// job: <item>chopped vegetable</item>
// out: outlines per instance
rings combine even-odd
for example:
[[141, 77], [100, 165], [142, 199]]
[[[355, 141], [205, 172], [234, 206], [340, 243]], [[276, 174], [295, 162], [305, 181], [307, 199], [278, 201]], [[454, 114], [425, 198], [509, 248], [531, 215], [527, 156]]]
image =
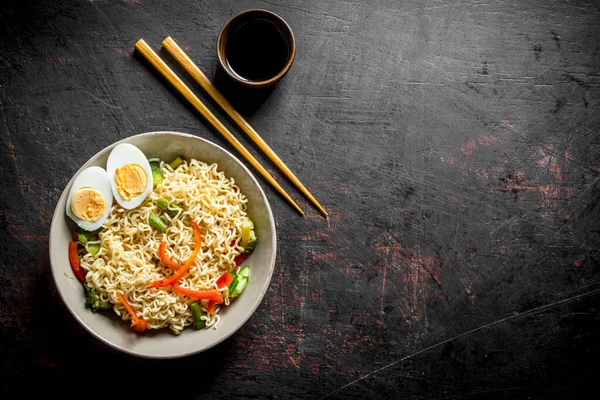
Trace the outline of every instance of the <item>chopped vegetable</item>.
[[254, 226], [253, 222], [250, 218], [246, 217], [242, 222], [242, 234], [241, 247], [245, 247], [248, 241], [250, 233], [254, 228]]
[[222, 288], [229, 285], [234, 280], [235, 276], [235, 275], [229, 272], [225, 272], [221, 277], [220, 276], [216, 282], [218, 288]]
[[96, 232], [88, 231], [78, 226], [77, 229], [73, 230], [73, 241], [81, 245], [85, 248], [87, 252], [93, 255], [97, 254], [101, 247], [98, 242], [98, 238]]
[[160, 209], [164, 211], [170, 216], [176, 216], [179, 212], [184, 210], [180, 207], [180, 206], [163, 198], [159, 198], [157, 201], [157, 205]]
[[184, 288], [176, 284], [173, 284], [172, 287], [178, 292], [189, 297], [190, 297], [202, 300], [210, 300], [220, 304], [223, 302], [220, 291], [215, 289], [203, 290], [196, 290]]
[[177, 270], [182, 266], [174, 262], [169, 259], [166, 253], [166, 246], [167, 244], [164, 240], [159, 246], [159, 255], [162, 262], [166, 265], [172, 268]]
[[249, 277], [250, 273], [250, 267], [248, 266], [244, 266], [243, 268], [238, 271], [238, 275], [244, 277]]
[[88, 231], [78, 227], [77, 230], [77, 241], [85, 247], [89, 240], [91, 240], [94, 235], [94, 233], [90, 231]]
[[249, 266], [245, 266], [237, 272], [232, 282], [228, 285], [229, 293], [229, 297], [232, 298], [239, 296], [246, 286], [249, 280], [250, 268]]
[[163, 198], [159, 198], [157, 201], [157, 206], [164, 211], [167, 211], [169, 202], [165, 199]]
[[148, 217], [148, 223], [154, 228], [159, 231], [163, 233], [167, 230], [168, 226], [163, 219], [156, 215], [152, 213], [150, 213]]
[[175, 284], [179, 279], [185, 275], [193, 263], [197, 255], [200, 250], [201, 244], [201, 233], [199, 228], [197, 224], [192, 221], [192, 225], [194, 229], [195, 247], [191, 254], [185, 262], [178, 270], [175, 274], [170, 277], [165, 279], [159, 280], [148, 286], [148, 288], [160, 287], [169, 286]]
[[233, 281], [228, 285], [229, 293], [230, 295], [235, 288], [236, 288], [240, 278], [240, 277], [236, 274]]
[[172, 202], [168, 204], [168, 206], [166, 212], [169, 216], [176, 216], [178, 213], [183, 211], [183, 208]]
[[257, 238], [254, 230], [252, 230], [251, 229], [249, 238], [247, 243], [245, 247], [244, 248], [244, 252], [247, 254], [251, 253], [255, 249], [257, 242]]
[[164, 177], [162, 171], [160, 170], [159, 163], [155, 161], [153, 161], [149, 163], [150, 165], [152, 174], [153, 182], [154, 187], [163, 182]]
[[248, 277], [238, 275], [232, 284], [232, 285], [229, 289], [229, 296], [230, 298], [234, 298], [240, 295], [241, 293], [245, 288], [248, 282]]
[[112, 304], [109, 302], [102, 301], [96, 290], [85, 287], [87, 291], [86, 296], [85, 306], [89, 308], [94, 312], [103, 311], [107, 311], [112, 309]]
[[94, 243], [90, 242], [89, 241], [85, 247], [89, 254], [95, 255], [98, 253], [101, 247], [100, 243], [96, 243], [95, 241]]
[[209, 300], [207, 308], [207, 312], [211, 315], [213, 315], [215, 311], [215, 307], [216, 303], [214, 301], [210, 300]]
[[141, 333], [147, 329], [147, 322], [143, 319], [138, 317], [133, 309], [122, 294], [118, 291], [117, 296], [119, 300], [125, 307], [132, 318], [132, 322], [131, 326], [134, 331], [138, 333]]
[[234, 258], [234, 262], [235, 262], [237, 266], [241, 265], [242, 262], [247, 258], [248, 254], [244, 253], [240, 253], [239, 255]]
[[254, 250], [256, 246], [257, 242], [257, 238], [254, 229], [254, 225], [251, 219], [246, 217], [242, 223], [242, 236], [240, 245], [244, 248], [244, 252], [248, 254]]
[[191, 304], [192, 316], [193, 314], [194, 325], [195, 329], [204, 329], [206, 325], [204, 320], [200, 317], [202, 317], [202, 313], [199, 305], [198, 302], [195, 302]]
[[170, 165], [172, 169], [176, 169], [183, 161], [183, 159], [181, 156], [177, 156], [173, 161], [171, 161], [169, 165]]
[[[248, 255], [245, 253], [243, 252], [234, 258], [234, 261], [237, 266], [239, 266], [243, 262]], [[230, 245], [231, 247], [235, 247], [236, 245], [236, 241], [235, 239], [231, 241]]]
[[71, 267], [73, 271], [77, 277], [82, 283], [86, 282], [86, 271], [81, 267], [79, 258], [78, 253], [77, 242], [73, 241], [69, 242], [68, 252], [69, 260]]

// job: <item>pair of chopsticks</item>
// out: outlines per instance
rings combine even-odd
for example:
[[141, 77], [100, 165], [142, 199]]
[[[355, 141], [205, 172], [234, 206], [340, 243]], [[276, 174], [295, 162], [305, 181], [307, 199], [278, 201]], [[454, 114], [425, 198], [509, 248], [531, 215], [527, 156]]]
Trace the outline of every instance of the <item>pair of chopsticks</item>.
[[[326, 211], [291, 171], [249, 124], [234, 108], [225, 98], [205, 75], [185, 53], [171, 37], [167, 37], [162, 44], [167, 50], [229, 116], [282, 171], [296, 186], [316, 207], [326, 218], [328, 214]], [[134, 46], [157, 70], [164, 77], [190, 102], [192, 106], [204, 116], [211, 124], [233, 147], [240, 152], [251, 165], [258, 170], [261, 174], [299, 213], [304, 216], [304, 212], [288, 194], [256, 159], [202, 102], [177, 75], [144, 40], [140, 39]]]

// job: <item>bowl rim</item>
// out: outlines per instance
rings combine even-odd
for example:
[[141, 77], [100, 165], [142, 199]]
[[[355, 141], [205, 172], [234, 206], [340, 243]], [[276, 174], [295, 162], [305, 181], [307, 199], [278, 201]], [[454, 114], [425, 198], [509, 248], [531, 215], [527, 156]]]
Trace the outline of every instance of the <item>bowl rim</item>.
[[[230, 17], [223, 25], [218, 33], [216, 47], [218, 60], [220, 66], [231, 79], [243, 85], [253, 88], [262, 88], [272, 86], [286, 75], [290, 69], [294, 61], [296, 54], [296, 43], [295, 36], [291, 27], [283, 17], [269, 10], [258, 8], [254, 8], [241, 11]], [[239, 19], [253, 14], [255, 14], [276, 24], [286, 35], [286, 39], [288, 40], [289, 52], [288, 60], [282, 69], [274, 76], [268, 79], [257, 81], [245, 79], [238, 75], [233, 73], [226, 60], [225, 51], [226, 41], [229, 35], [229, 31], [233, 23]]]
[[[277, 251], [277, 239], [276, 228], [271, 207], [264, 190], [250, 170], [236, 157], [229, 151], [215, 143], [208, 140], [192, 134], [174, 131], [152, 131], [132, 135], [109, 144], [90, 157], [73, 175], [64, 188], [55, 206], [49, 232], [49, 261], [54, 283], [64, 306], [77, 321], [94, 337], [110, 347], [121, 352], [146, 359], [166, 359], [181, 358], [201, 353], [223, 342], [239, 330], [250, 318], [262, 302], [271, 282], [275, 266]], [[201, 141], [222, 151], [243, 169], [244, 169], [254, 183], [265, 203], [271, 230], [273, 234], [271, 239], [273, 248], [266, 279], [258, 297], [243, 318], [239, 319], [233, 328], [221, 335], [214, 341], [195, 350], [168, 355], [155, 355], [134, 351], [120, 346], [108, 340], [86, 324], [74, 310], [70, 307], [62, 288], [58, 283], [57, 271], [53, 262], [53, 233], [57, 226], [59, 218], [63, 218], [64, 214], [59, 206], [65, 202], [68, 191], [75, 179], [83, 170], [91, 165], [93, 161], [119, 144], [124, 143], [129, 143], [132, 139], [141, 137], [162, 136], [164, 135], [186, 138]]]

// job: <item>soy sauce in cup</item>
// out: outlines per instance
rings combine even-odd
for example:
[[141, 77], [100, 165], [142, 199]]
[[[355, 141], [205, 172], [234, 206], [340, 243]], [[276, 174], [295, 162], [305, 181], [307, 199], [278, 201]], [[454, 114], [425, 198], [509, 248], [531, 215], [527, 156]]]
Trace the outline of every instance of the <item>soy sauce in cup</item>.
[[295, 56], [295, 41], [291, 29], [283, 19], [275, 14], [264, 10], [248, 10], [234, 16], [224, 25], [218, 37], [217, 46], [220, 64], [231, 78], [247, 86], [260, 87], [269, 86], [283, 77], [289, 69]]
[[262, 81], [275, 77], [284, 67], [288, 59], [289, 52], [287, 44], [283, 36], [275, 24], [267, 20], [259, 19], [246, 22], [230, 33], [225, 49], [226, 61], [234, 73], [244, 79], [254, 81]]

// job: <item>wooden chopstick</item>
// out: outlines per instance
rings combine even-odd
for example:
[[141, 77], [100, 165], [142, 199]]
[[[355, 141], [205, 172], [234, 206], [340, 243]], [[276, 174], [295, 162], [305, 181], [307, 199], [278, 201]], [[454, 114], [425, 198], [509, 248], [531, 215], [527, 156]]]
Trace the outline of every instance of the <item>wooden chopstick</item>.
[[301, 214], [304, 215], [303, 211], [257, 160], [243, 146], [189, 88], [185, 84], [176, 74], [144, 40], [141, 39], [136, 42], [135, 47], [159, 72], [163, 76], [187, 99], [196, 110], [200, 112], [231, 145], [244, 156], [249, 163], [253, 165], [270, 184]]
[[167, 37], [162, 43], [165, 48], [200, 85], [219, 105], [229, 116], [253, 141], [279, 168], [287, 177], [315, 206], [326, 218], [328, 213], [286, 165], [274, 152], [256, 131], [252, 127], [235, 109], [226, 99], [214, 85], [181, 48], [177, 44], [171, 37]]

